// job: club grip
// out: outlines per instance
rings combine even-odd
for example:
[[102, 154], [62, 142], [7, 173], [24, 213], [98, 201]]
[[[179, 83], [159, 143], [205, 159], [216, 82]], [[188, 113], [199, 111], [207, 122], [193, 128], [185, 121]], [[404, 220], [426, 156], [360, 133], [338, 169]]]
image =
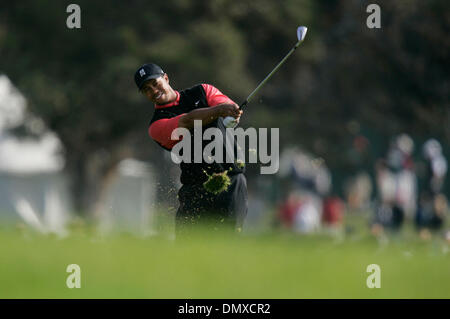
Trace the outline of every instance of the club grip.
[[[236, 119], [233, 117], [229, 116], [225, 118], [224, 118], [223, 122], [225, 127], [228, 128], [232, 128], [236, 127], [238, 123]], [[249, 100], [245, 100], [239, 107], [241, 109], [247, 105], [248, 101]]]

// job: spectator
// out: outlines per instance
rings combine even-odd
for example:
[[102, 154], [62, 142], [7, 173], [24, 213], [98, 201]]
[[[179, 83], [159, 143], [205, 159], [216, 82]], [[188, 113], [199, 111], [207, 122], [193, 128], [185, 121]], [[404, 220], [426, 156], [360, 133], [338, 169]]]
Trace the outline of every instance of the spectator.
[[437, 231], [441, 229], [444, 223], [447, 210], [447, 199], [441, 192], [443, 187], [447, 170], [447, 162], [442, 153], [442, 148], [439, 142], [434, 139], [430, 139], [423, 145], [423, 154], [426, 164], [425, 185], [421, 191], [421, 198], [419, 203], [415, 220], [416, 226], [421, 235], [430, 231]]

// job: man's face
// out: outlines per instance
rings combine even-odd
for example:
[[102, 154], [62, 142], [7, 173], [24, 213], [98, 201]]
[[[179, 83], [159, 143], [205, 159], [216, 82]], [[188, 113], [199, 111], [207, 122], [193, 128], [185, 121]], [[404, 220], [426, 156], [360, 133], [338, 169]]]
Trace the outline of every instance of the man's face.
[[155, 79], [152, 79], [146, 82], [145, 83], [142, 88], [141, 91], [145, 96], [154, 103], [160, 105], [170, 103], [173, 96], [172, 89], [169, 84], [169, 80], [167, 74], [165, 74]]

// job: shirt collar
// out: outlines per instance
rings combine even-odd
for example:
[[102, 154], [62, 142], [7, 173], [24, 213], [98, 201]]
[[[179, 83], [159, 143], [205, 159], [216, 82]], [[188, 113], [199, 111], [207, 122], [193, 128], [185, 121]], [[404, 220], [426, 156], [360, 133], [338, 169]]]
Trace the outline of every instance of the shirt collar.
[[165, 108], [168, 107], [175, 106], [179, 104], [180, 97], [180, 93], [179, 92], [175, 90], [176, 95], [176, 99], [172, 102], [165, 104], [159, 105], [155, 104], [155, 109]]

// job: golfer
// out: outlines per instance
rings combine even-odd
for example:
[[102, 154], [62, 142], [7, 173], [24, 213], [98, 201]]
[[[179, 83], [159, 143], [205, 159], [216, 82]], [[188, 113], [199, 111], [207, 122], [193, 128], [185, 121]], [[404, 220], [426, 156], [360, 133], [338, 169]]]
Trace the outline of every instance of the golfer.
[[[215, 127], [221, 130], [224, 138], [226, 134], [222, 119], [231, 115], [238, 121], [242, 113], [237, 104], [213, 86], [208, 84], [200, 84], [181, 91], [174, 90], [170, 85], [168, 75], [156, 64], [151, 63], [142, 65], [136, 72], [134, 78], [137, 86], [142, 94], [154, 103], [154, 113], [149, 125], [148, 132], [151, 138], [164, 149], [170, 151], [179, 140], [171, 140], [172, 130], [181, 127], [189, 129], [191, 133], [191, 141], [193, 141], [194, 120], [201, 120], [203, 132], [210, 127]], [[240, 230], [247, 212], [247, 186], [244, 174], [245, 168], [242, 164], [237, 162], [238, 147], [236, 137], [235, 140], [234, 163], [209, 163], [204, 162], [200, 163], [180, 163], [181, 173], [180, 179], [182, 186], [178, 192], [179, 206], [176, 216], [176, 229], [178, 234], [193, 225], [198, 225], [200, 221], [211, 222], [215, 228], [222, 225]], [[228, 189], [216, 195], [206, 190], [203, 185], [213, 173], [221, 173], [226, 171], [232, 182]], [[202, 141], [202, 155], [204, 146], [212, 141]], [[191, 155], [194, 156], [194, 142], [191, 146]], [[225, 138], [224, 139], [223, 147], [225, 155]]]

